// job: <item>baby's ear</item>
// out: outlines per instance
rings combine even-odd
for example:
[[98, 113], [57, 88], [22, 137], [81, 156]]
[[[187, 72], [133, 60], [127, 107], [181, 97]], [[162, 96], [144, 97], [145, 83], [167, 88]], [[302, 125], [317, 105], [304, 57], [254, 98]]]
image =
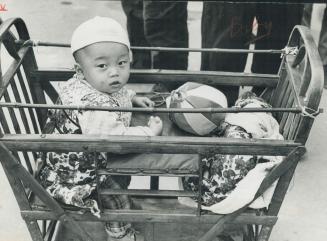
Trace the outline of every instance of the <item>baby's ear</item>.
[[75, 70], [77, 74], [83, 74], [82, 68], [81, 68], [80, 64], [76, 63], [74, 65], [74, 70]]
[[80, 79], [84, 79], [83, 71], [80, 65], [81, 64], [75, 63], [74, 65], [74, 69], [78, 78]]

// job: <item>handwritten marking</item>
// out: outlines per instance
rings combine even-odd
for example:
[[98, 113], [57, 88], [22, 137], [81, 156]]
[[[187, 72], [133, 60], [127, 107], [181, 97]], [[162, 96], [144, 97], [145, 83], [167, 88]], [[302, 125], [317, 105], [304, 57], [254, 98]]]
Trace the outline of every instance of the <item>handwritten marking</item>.
[[[231, 19], [230, 34], [230, 38], [234, 38], [241, 35], [246, 35], [250, 33], [252, 33], [252, 31], [257, 31], [257, 35], [253, 38], [249, 39], [249, 40], [246, 44], [250, 44], [260, 39], [262, 39], [271, 35], [272, 27], [272, 23], [271, 21], [267, 22], [259, 23], [255, 20], [252, 25], [248, 26], [243, 24], [238, 16]], [[259, 35], [258, 31], [259, 29], [264, 31]]]
[[4, 11], [2, 12], [7, 11], [8, 11], [6, 8], [6, 4], [0, 4], [0, 11]]

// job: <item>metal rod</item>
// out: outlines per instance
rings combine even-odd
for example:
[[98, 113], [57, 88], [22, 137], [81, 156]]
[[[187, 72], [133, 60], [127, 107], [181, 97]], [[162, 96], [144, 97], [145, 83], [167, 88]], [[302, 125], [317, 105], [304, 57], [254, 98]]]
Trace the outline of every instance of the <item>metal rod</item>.
[[[131, 46], [132, 51], [133, 50], [137, 50], [158, 51], [165, 51], [186, 52], [215, 52], [236, 53], [264, 53], [281, 54], [286, 52], [284, 50], [276, 49], [259, 50], [253, 49], [254, 50], [248, 49], [234, 49], [212, 48], [185, 48], [163, 47], [153, 47], [135, 46]], [[18, 44], [22, 44], [25, 46], [40, 46], [61, 47], [65, 47], [69, 48], [70, 44], [51, 42], [36, 41], [30, 40], [25, 41], [19, 40], [14, 41]]]
[[1, 102], [0, 107], [15, 108], [29, 108], [52, 109], [79, 110], [89, 111], [94, 110], [98, 111], [102, 111], [117, 112], [115, 111], [124, 112], [138, 112], [151, 113], [155, 112], [160, 113], [230, 113], [253, 112], [282, 112], [301, 113], [302, 111], [301, 107], [285, 108], [239, 108], [235, 107], [227, 108], [196, 108], [192, 109], [184, 108], [138, 108], [114, 107], [107, 107], [87, 106], [83, 106], [73, 105], [69, 106], [61, 105], [39, 104], [20, 103], [10, 102], [12, 103], [5, 102]]

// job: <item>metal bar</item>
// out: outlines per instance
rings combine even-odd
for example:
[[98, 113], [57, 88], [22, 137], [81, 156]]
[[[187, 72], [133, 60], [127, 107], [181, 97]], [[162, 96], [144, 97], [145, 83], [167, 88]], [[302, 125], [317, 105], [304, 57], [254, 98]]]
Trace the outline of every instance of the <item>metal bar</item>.
[[[235, 49], [213, 48], [186, 48], [164, 47], [153, 47], [135, 46], [131, 46], [132, 51], [133, 50], [137, 50], [158, 51], [164, 51], [185, 52], [215, 52], [236, 53], [265, 53], [280, 54], [285, 53], [285, 50], [281, 49], [270, 49], [266, 50], [248, 49]], [[40, 46], [61, 47], [71, 48], [71, 44], [53, 42], [41, 41], [37, 41], [29, 40], [25, 41], [21, 40], [16, 40], [15, 43], [17, 44], [21, 44], [24, 46], [34, 46], [32, 47]]]
[[[166, 170], [168, 169], [149, 169], [141, 168], [143, 169], [135, 168], [108, 168], [105, 170], [98, 170], [98, 174], [101, 175], [123, 175], [144, 176], [156, 176], [177, 177], [182, 177], [187, 176], [194, 177], [198, 176], [197, 171], [195, 170], [185, 170], [177, 169], [179, 170], [172, 169]], [[158, 189], [153, 189], [156, 190]]]
[[[184, 108], [137, 108], [115, 107], [89, 106], [75, 105], [63, 105], [41, 104], [20, 103], [14, 102], [0, 102], [0, 107], [15, 108], [29, 108], [52, 109], [79, 110], [90, 111], [90, 110], [94, 111], [94, 110], [98, 111], [125, 112], [161, 113], [240, 113], [247, 112], [245, 113], [254, 112], [281, 112], [302, 113], [302, 107], [282, 108], [238, 108], [234, 107], [230, 108], [196, 108], [192, 109]], [[322, 113], [322, 109], [318, 109], [316, 114]]]
[[[174, 174], [160, 173], [154, 173], [150, 172], [148, 173], [144, 172], [140, 173], [140, 172], [135, 173], [117, 172], [105, 172], [109, 175], [115, 176], [113, 175], [122, 176], [131, 176], [129, 175], [138, 176], [147, 176], [159, 178], [160, 177], [196, 177], [199, 175], [191, 174]], [[152, 190], [156, 190], [158, 189], [153, 189], [151, 185], [150, 188]]]
[[194, 197], [197, 195], [193, 192], [176, 190], [157, 190], [137, 189], [101, 189], [100, 191], [100, 195], [123, 195], [142, 196], [162, 197], [178, 197], [176, 196], [185, 197]]

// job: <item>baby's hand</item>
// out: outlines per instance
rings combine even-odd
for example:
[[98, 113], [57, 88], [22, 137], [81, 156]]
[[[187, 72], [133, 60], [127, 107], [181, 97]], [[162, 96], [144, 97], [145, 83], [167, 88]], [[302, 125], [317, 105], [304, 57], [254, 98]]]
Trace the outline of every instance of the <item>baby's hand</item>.
[[143, 107], [147, 108], [145, 107], [154, 107], [154, 102], [152, 101], [147, 97], [145, 97], [135, 96], [132, 101], [135, 106]]
[[163, 125], [162, 120], [158, 117], [151, 116], [149, 119], [148, 126], [154, 133], [157, 136], [161, 134], [162, 133]]

